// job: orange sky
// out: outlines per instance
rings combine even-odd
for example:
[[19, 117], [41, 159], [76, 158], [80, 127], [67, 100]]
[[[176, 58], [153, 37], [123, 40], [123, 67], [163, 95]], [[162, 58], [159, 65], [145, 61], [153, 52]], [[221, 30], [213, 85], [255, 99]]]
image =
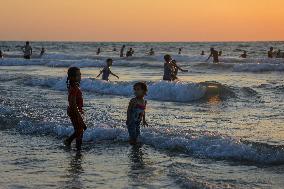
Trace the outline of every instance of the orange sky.
[[1, 20], [0, 35], [0, 40], [44, 40], [48, 41], [52, 40], [83, 41], [247, 41], [284, 40], [284, 0], [170, 0], [1, 0], [0, 7], [0, 16]]

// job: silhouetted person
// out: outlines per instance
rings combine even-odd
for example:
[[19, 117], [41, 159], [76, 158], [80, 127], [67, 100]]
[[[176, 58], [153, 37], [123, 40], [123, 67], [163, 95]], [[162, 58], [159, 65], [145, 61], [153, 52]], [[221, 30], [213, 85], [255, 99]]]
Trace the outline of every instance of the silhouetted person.
[[275, 49], [272, 47], [270, 47], [270, 50], [268, 52], [268, 58], [273, 58], [274, 52], [273, 50]]
[[165, 59], [164, 66], [164, 71], [163, 80], [166, 81], [172, 81], [173, 79], [172, 77], [174, 69], [172, 62], [172, 58], [171, 56], [167, 54], [167, 55], [164, 56], [164, 61]]
[[155, 55], [154, 49], [152, 48], [151, 47], [149, 54], [151, 56]]
[[206, 54], [205, 53], [203, 50], [201, 53], [202, 56]]
[[180, 55], [182, 51], [182, 49], [180, 47], [178, 53]]
[[123, 45], [120, 51], [120, 57], [124, 57], [124, 53], [125, 45]]
[[282, 58], [281, 54], [281, 50], [279, 49], [276, 54], [276, 58]]
[[25, 47], [23, 48], [24, 56], [25, 59], [30, 59], [32, 55], [32, 47], [30, 45], [29, 41], [27, 41]]
[[126, 57], [130, 57], [133, 56], [134, 52], [132, 48], [131, 48], [127, 51], [126, 56]]
[[45, 53], [45, 48], [42, 48], [40, 53], [40, 57], [44, 55]]
[[241, 58], [247, 58], [247, 51], [243, 51], [243, 54], [240, 55]]
[[97, 54], [98, 56], [101, 52], [101, 49], [99, 47], [97, 50]]
[[219, 63], [219, 56], [218, 51], [217, 51], [213, 48], [210, 49], [210, 54], [207, 60], [205, 61], [208, 61], [212, 56], [213, 58], [213, 63]]
[[2, 60], [3, 57], [3, 53], [1, 49], [0, 51], [0, 57]]

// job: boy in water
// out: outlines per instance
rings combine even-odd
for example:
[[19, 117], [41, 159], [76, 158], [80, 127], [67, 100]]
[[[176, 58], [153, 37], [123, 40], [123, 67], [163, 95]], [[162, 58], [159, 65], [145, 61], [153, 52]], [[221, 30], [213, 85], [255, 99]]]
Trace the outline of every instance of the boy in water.
[[202, 56], [206, 54], [205, 53], [203, 50], [201, 53]]
[[276, 58], [282, 58], [281, 50], [279, 49], [276, 54]]
[[1, 49], [0, 51], [0, 59], [4, 58], [3, 57], [3, 53]]
[[98, 56], [101, 52], [101, 49], [99, 47], [97, 50], [97, 54]]
[[124, 57], [124, 53], [125, 45], [123, 45], [120, 51], [120, 57]]
[[126, 57], [130, 57], [133, 56], [134, 52], [132, 48], [130, 48], [128, 52], [127, 50]]
[[270, 47], [270, 50], [268, 52], [268, 58], [273, 58], [274, 54], [274, 50], [273, 52], [274, 48], [272, 47]]
[[176, 62], [176, 60], [172, 60], [171, 63], [173, 67], [172, 78], [171, 80], [177, 80], [178, 79], [177, 74], [178, 76], [178, 72], [179, 70], [183, 72], [188, 72], [188, 70], [185, 70], [178, 66]]
[[83, 102], [82, 93], [79, 87], [80, 85], [81, 77], [81, 73], [79, 68], [75, 67], [70, 67], [68, 70], [68, 74], [66, 84], [67, 82], [68, 94], [68, 101], [69, 105], [67, 111], [67, 113], [70, 118], [74, 128], [74, 133], [68, 138], [64, 141], [65, 146], [70, 146], [73, 140], [76, 139], [76, 146], [77, 150], [81, 150], [82, 141], [83, 137], [83, 133], [87, 128], [82, 117], [83, 113], [84, 115], [83, 108]]
[[133, 86], [135, 97], [130, 100], [129, 105], [127, 111], [127, 119], [126, 123], [129, 135], [129, 142], [132, 146], [137, 144], [137, 140], [140, 134], [140, 127], [141, 121], [144, 126], [148, 126], [148, 125], [145, 118], [145, 111], [147, 103], [147, 102], [144, 98], [144, 97], [147, 93], [148, 89], [146, 84], [142, 82], [138, 82]]
[[111, 59], [107, 59], [106, 62], [107, 65], [102, 69], [104, 70], [101, 70], [98, 76], [97, 75], [97, 79], [102, 73], [102, 80], [109, 81], [109, 76], [110, 74], [118, 78], [119, 80], [119, 77], [115, 74], [111, 72], [110, 67], [112, 66], [113, 60]]
[[240, 55], [241, 58], [247, 58], [247, 51], [243, 51], [243, 54]]
[[212, 56], [213, 58], [213, 63], [219, 63], [219, 57], [218, 50], [217, 52], [214, 48], [210, 48], [210, 54], [207, 60], [205, 61], [208, 61]]
[[166, 81], [171, 81], [173, 80], [172, 75], [173, 71], [174, 73], [174, 68], [172, 62], [171, 64], [172, 58], [171, 56], [167, 54], [167, 55], [164, 56], [164, 61], [165, 59], [164, 66], [164, 71], [163, 80]]
[[30, 45], [29, 41], [27, 41], [25, 46], [23, 50], [24, 54], [24, 59], [30, 59], [32, 55], [32, 47]]
[[179, 56], [180, 54], [181, 56], [182, 48], [179, 48], [178, 52]]
[[40, 53], [40, 57], [44, 55], [45, 51], [45, 48], [42, 48]]
[[151, 56], [155, 55], [154, 49], [152, 48], [151, 47], [149, 54], [149, 56]]

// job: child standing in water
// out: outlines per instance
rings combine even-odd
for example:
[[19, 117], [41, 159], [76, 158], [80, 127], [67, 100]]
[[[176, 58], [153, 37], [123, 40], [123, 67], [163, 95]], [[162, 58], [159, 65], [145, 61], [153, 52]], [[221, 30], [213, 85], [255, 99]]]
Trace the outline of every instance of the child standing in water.
[[139, 83], [134, 84], [133, 88], [134, 90], [135, 98], [132, 98], [130, 101], [127, 112], [127, 119], [126, 124], [128, 129], [129, 137], [129, 142], [132, 146], [137, 144], [137, 139], [140, 134], [140, 127], [141, 121], [144, 126], [148, 126], [148, 125], [145, 119], [145, 111], [147, 102], [144, 98], [144, 97], [147, 93], [148, 89], [146, 84], [142, 82], [137, 82]]
[[68, 75], [66, 83], [67, 83], [68, 93], [68, 101], [69, 105], [67, 109], [67, 113], [70, 118], [74, 128], [74, 133], [68, 138], [64, 141], [65, 146], [70, 146], [73, 140], [76, 139], [76, 146], [77, 150], [80, 150], [82, 145], [83, 133], [87, 128], [82, 117], [83, 113], [83, 102], [82, 93], [79, 87], [80, 85], [81, 77], [81, 73], [79, 68], [75, 67], [70, 67], [68, 70]]
[[109, 76], [110, 74], [118, 78], [119, 80], [119, 77], [115, 74], [111, 72], [110, 67], [112, 66], [113, 60], [111, 59], [107, 59], [106, 61], [107, 65], [102, 69], [104, 70], [101, 70], [98, 76], [97, 75], [97, 79], [102, 73], [102, 80], [109, 81]]

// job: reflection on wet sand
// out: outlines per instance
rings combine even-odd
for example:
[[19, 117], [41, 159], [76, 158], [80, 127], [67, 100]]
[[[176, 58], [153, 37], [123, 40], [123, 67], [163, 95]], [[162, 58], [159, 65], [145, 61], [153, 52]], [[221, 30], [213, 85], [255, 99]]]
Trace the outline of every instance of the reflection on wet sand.
[[80, 151], [77, 151], [75, 155], [74, 154], [70, 154], [71, 156], [71, 158], [68, 169], [67, 170], [67, 178], [69, 178], [66, 184], [67, 186], [65, 187], [75, 189], [79, 189], [83, 188], [83, 184], [82, 182], [81, 175], [84, 171], [82, 164], [83, 156]]
[[131, 184], [134, 183], [136, 184], [131, 186], [146, 186], [152, 182], [152, 180], [156, 178], [155, 172], [156, 168], [153, 166], [153, 162], [149, 161], [149, 159], [145, 158], [144, 150], [142, 147], [138, 146], [133, 146], [131, 149], [129, 156], [128, 154], [130, 161], [130, 165], [128, 175], [130, 181], [129, 181]]

